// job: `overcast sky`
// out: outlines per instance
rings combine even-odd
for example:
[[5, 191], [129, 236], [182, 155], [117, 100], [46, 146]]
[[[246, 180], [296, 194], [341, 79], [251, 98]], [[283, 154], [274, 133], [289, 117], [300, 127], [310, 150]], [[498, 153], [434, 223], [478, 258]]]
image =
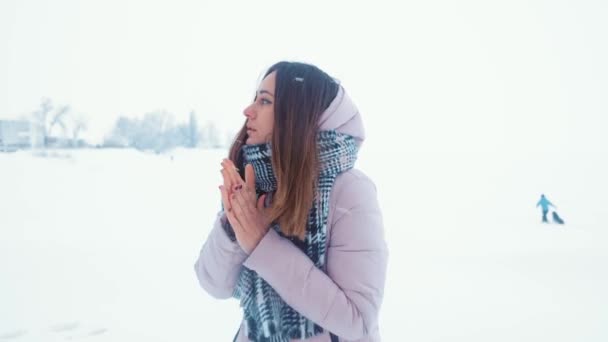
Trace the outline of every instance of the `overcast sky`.
[[242, 109], [248, 104], [263, 70], [278, 60], [293, 60], [314, 63], [341, 81], [363, 114], [372, 147], [401, 142], [428, 146], [424, 153], [450, 148], [476, 148], [485, 151], [520, 151], [534, 145], [539, 149], [565, 149], [575, 138], [579, 147], [595, 155], [605, 150], [608, 83], [608, 6], [606, 1], [416, 1], [412, 2], [352, 1], [158, 1], [113, 0], [99, 1], [1, 0], [0, 5], [0, 118], [10, 118], [33, 112], [43, 96], [51, 98], [56, 105], [67, 104], [90, 120], [86, 138], [100, 141], [118, 115], [137, 116], [158, 109], [166, 109], [183, 121], [193, 109], [201, 122], [214, 119], [223, 130], [236, 130], [243, 121]]

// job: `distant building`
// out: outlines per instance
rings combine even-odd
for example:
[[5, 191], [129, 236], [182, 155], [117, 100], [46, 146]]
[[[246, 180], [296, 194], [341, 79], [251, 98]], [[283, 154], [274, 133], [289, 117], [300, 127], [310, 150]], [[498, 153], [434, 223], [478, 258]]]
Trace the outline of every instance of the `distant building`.
[[36, 147], [42, 146], [44, 141], [44, 135], [42, 131], [28, 121], [26, 120], [0, 120], [0, 151], [5, 152], [29, 148], [33, 146]]

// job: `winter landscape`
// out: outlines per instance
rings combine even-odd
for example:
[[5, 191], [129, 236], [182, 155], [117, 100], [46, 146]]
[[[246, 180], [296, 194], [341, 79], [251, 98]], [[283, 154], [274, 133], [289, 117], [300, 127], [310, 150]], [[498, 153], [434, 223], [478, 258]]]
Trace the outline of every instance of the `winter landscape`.
[[[0, 155], [1, 222], [0, 237], [0, 341], [228, 341], [232, 336], [242, 316], [236, 300], [214, 300], [199, 287], [192, 267], [218, 208], [219, 162], [226, 152], [222, 149], [183, 149], [160, 155], [128, 150], [95, 150], [49, 151], [46, 158], [24, 151]], [[540, 210], [534, 207], [537, 199], [534, 164], [530, 162], [528, 184], [494, 183], [471, 169], [471, 177], [460, 177], [462, 183], [419, 177], [425, 170], [386, 170], [370, 162], [372, 153], [363, 148], [358, 166], [376, 180], [391, 254], [380, 328], [385, 341], [605, 341], [608, 336], [608, 293], [608, 232], [602, 218], [606, 182], [600, 173], [588, 173], [589, 178], [547, 193], [566, 222], [564, 226], [540, 223]], [[593, 180], [598, 181], [595, 188], [584, 185]]]
[[[236, 300], [214, 300], [198, 285], [193, 266], [220, 207], [220, 160], [226, 156], [227, 143], [244, 122], [243, 110], [250, 102], [265, 69], [281, 59], [315, 64], [337, 79], [346, 89], [362, 114], [367, 136], [356, 165], [376, 183], [390, 254], [380, 330], [384, 342], [572, 342], [608, 342], [608, 98], [608, 2], [599, 0], [425, 1], [307, 1], [305, 6], [278, 1], [106, 0], [92, 3], [73, 0], [1, 0], [0, 5], [0, 342], [46, 342], [69, 341], [114, 342], [231, 341], [243, 315]], [[541, 223], [541, 211], [536, 205], [542, 193], [553, 203], [566, 224]]]

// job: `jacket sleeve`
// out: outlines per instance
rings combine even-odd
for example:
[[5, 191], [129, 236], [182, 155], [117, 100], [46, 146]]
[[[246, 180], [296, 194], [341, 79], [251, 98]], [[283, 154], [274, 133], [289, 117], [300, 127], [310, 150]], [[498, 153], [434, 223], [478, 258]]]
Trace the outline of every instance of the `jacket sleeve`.
[[245, 261], [244, 266], [254, 270], [273, 287], [286, 303], [300, 313], [336, 335], [347, 340], [357, 340], [373, 333], [377, 327], [379, 311], [383, 296], [385, 282], [388, 253], [384, 237], [382, 218], [376, 196], [375, 185], [367, 177], [360, 177], [349, 181], [342, 189], [337, 199], [327, 256], [327, 274], [315, 267], [311, 259], [290, 242], [271, 229]]
[[223, 226], [227, 220], [222, 210], [216, 218], [214, 225], [208, 237], [201, 250], [197, 261], [194, 266], [201, 287], [207, 291], [212, 297], [223, 299], [231, 297], [243, 263], [247, 255], [236, 242], [233, 242], [229, 237]]

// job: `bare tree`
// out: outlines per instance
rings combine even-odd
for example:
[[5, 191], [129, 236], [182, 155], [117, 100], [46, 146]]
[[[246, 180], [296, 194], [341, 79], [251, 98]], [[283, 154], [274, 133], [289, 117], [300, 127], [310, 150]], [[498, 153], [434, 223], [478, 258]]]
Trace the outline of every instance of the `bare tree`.
[[214, 121], [207, 121], [201, 130], [201, 135], [202, 145], [207, 148], [214, 148], [221, 147], [223, 142], [219, 131]]
[[63, 138], [67, 138], [67, 125], [66, 125], [68, 113], [70, 110], [70, 105], [65, 105], [58, 108], [52, 116], [49, 125], [48, 133], [50, 137], [53, 129], [57, 125], [61, 127], [63, 135]]
[[134, 147], [141, 150], [153, 150], [157, 153], [163, 152], [173, 147], [171, 134], [174, 130], [175, 125], [174, 122], [175, 120], [173, 115], [165, 110], [157, 110], [157, 111], [146, 113], [142, 120], [138, 120], [137, 128], [134, 137]]
[[48, 98], [42, 98], [40, 105], [38, 109], [32, 113], [32, 117], [33, 125], [37, 130], [41, 132], [42, 140], [42, 145], [46, 148], [47, 140], [47, 119], [49, 115], [53, 108], [52, 101]]
[[87, 129], [87, 121], [85, 117], [81, 114], [76, 114], [71, 116], [71, 124], [72, 122], [71, 129], [71, 143], [72, 147], [76, 147], [78, 142], [78, 137], [80, 133], [81, 132]]
[[199, 143], [199, 132], [198, 121], [195, 113], [193, 109], [189, 114], [188, 133], [188, 147], [192, 148], [196, 147]]
[[53, 112], [53, 105], [51, 99], [44, 97], [41, 101], [39, 108], [32, 113], [32, 125], [40, 134], [42, 141], [42, 146], [47, 147], [54, 128], [57, 126], [61, 127], [63, 138], [67, 140], [68, 136], [68, 129], [67, 124], [68, 114], [71, 109], [69, 105], [65, 105], [58, 107], [56, 111]]

